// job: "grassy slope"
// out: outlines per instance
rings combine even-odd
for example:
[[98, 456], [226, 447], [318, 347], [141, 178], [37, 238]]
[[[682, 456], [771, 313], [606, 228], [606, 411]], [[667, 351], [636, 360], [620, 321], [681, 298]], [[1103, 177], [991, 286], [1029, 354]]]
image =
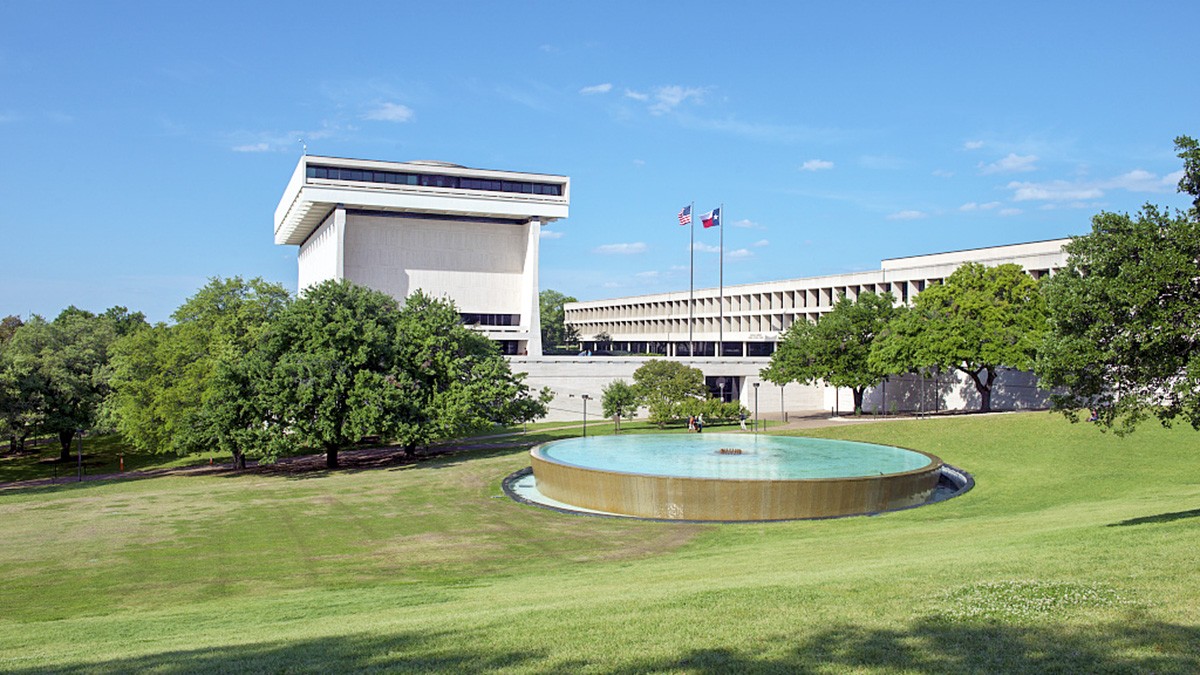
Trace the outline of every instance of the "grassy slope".
[[973, 493], [940, 505], [869, 518], [744, 525], [669, 524], [564, 516], [499, 498], [499, 480], [528, 462], [521, 451], [486, 450], [409, 468], [290, 477], [183, 477], [48, 487], [0, 495], [0, 671], [127, 671], [131, 669], [269, 671], [513, 669], [517, 670], [866, 672], [1123, 671], [1194, 672], [1200, 669], [1200, 494], [1195, 431], [1148, 428], [1121, 440], [1043, 413], [881, 423], [826, 430], [820, 434], [924, 449], [972, 472], [979, 483]]

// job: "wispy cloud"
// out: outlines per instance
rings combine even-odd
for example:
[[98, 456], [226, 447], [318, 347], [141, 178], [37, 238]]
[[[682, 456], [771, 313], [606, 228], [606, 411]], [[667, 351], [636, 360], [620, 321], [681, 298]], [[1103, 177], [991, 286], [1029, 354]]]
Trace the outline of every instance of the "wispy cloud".
[[998, 207], [1002, 204], [997, 201], [993, 201], [981, 204], [974, 202], [968, 202], [959, 207], [958, 211], [969, 212], [983, 210], [991, 210]]
[[1018, 208], [1005, 208], [998, 211], [998, 214], [1002, 216], [1015, 216], [1023, 214], [1023, 210]]
[[402, 104], [391, 102], [384, 102], [378, 104], [364, 114], [364, 118], [369, 120], [395, 122], [408, 122], [413, 120], [415, 116], [414, 111], [408, 107]]
[[1033, 171], [1037, 168], [1035, 164], [1039, 158], [1035, 155], [1026, 155], [1022, 156], [1014, 153], [1010, 153], [1001, 159], [991, 163], [987, 164], [980, 162], [978, 166], [981, 174], [1013, 173]]
[[706, 92], [706, 88], [688, 87], [677, 85], [668, 85], [656, 89], [653, 93], [653, 102], [649, 108], [651, 114], [662, 115], [670, 112], [688, 100], [697, 101], [701, 99]]
[[1022, 182], [1010, 182], [1006, 187], [1014, 191], [1013, 197], [1014, 201], [1073, 201], [1095, 199], [1102, 197], [1105, 193], [1099, 186], [1056, 180], [1042, 183]]
[[769, 240], [765, 239], [761, 239], [753, 243], [752, 246], [758, 248], [765, 247], [770, 244]]
[[914, 220], [924, 218], [928, 215], [926, 213], [918, 210], [904, 210], [887, 215], [886, 218], [889, 220]]
[[952, 177], [956, 174], [952, 171], [941, 169], [936, 169], [931, 172], [932, 175], [937, 177], [948, 178]]
[[725, 258], [733, 260], [744, 259], [749, 258], [754, 256], [753, 251], [745, 248], [741, 248], [725, 252]]
[[626, 89], [623, 95], [627, 98], [638, 101], [646, 101], [650, 98], [649, 94], [633, 90]]
[[627, 255], [644, 253], [647, 249], [647, 245], [643, 242], [634, 242], [630, 243], [618, 243], [601, 245], [593, 249], [594, 253], [610, 255], [608, 254]]
[[267, 152], [271, 150], [271, 146], [265, 142], [254, 143], [234, 146], [231, 149], [236, 152], [254, 153], [257, 152]]
[[733, 226], [738, 228], [749, 229], [765, 230], [767, 227], [748, 219], [743, 219], [733, 222]]
[[580, 89], [579, 93], [583, 95], [589, 95], [604, 94], [608, 93], [613, 89], [613, 85], [610, 83], [595, 84], [597, 85], [586, 86]]
[[564, 233], [560, 231], [545, 229], [541, 229], [539, 236], [542, 239], [559, 239], [563, 237]]
[[811, 159], [804, 162], [800, 168], [801, 171], [807, 171], [812, 172], [831, 169], [835, 166], [833, 162], [819, 159]]
[[969, 140], [963, 143], [963, 149], [968, 150], [976, 150], [981, 148], [985, 145], [984, 141], [980, 140]]
[[706, 244], [702, 242], [696, 242], [691, 245], [691, 250], [707, 253], [716, 253], [720, 251], [719, 247], [714, 245]]
[[651, 270], [635, 273], [634, 276], [638, 278], [645, 279], [656, 279], [660, 277], [660, 272], [656, 270]]

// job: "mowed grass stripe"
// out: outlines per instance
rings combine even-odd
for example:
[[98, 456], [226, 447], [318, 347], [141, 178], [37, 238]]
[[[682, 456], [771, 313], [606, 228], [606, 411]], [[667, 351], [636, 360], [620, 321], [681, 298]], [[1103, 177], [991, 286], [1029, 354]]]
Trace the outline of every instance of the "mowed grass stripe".
[[[137, 669], [319, 672], [338, 669], [586, 671], [823, 669], [875, 671], [1024, 669], [1187, 672], [1200, 668], [1196, 573], [1200, 543], [1195, 518], [1184, 517], [1127, 526], [1119, 522], [1200, 508], [1193, 431], [1145, 428], [1126, 440], [1100, 435], [1094, 428], [1038, 413], [855, 425], [820, 434], [885, 442], [932, 451], [980, 477], [974, 492], [940, 505], [868, 518], [745, 525], [693, 525], [570, 517], [497, 499], [501, 477], [527, 463], [523, 451], [487, 452], [407, 468], [316, 475], [303, 479], [268, 476], [169, 478], [0, 495], [0, 570], [11, 583], [0, 590], [0, 669], [121, 670]], [[1016, 608], [1011, 615], [985, 623], [946, 615], [954, 588], [965, 598], [979, 588]], [[1119, 603], [1079, 604], [1093, 586]], [[1059, 608], [1054, 614], [1020, 614], [1047, 602]], [[114, 516], [135, 525], [100, 526]]]

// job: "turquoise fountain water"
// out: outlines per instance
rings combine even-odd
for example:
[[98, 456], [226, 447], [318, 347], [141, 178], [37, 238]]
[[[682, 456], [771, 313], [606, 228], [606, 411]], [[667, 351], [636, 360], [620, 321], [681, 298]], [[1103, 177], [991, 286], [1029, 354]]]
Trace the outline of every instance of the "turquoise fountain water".
[[875, 476], [913, 471], [930, 465], [933, 460], [925, 454], [889, 446], [827, 439], [738, 434], [633, 434], [570, 439], [548, 443], [539, 450], [547, 458], [567, 465], [629, 474], [718, 479], [799, 480]]

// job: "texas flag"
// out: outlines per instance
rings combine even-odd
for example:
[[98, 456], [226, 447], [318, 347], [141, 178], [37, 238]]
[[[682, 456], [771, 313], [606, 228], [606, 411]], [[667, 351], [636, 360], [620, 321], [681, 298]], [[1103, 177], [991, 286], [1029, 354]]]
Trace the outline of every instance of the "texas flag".
[[718, 208], [707, 213], [702, 216], [702, 224], [704, 228], [709, 228], [719, 226], [721, 217], [720, 208]]

